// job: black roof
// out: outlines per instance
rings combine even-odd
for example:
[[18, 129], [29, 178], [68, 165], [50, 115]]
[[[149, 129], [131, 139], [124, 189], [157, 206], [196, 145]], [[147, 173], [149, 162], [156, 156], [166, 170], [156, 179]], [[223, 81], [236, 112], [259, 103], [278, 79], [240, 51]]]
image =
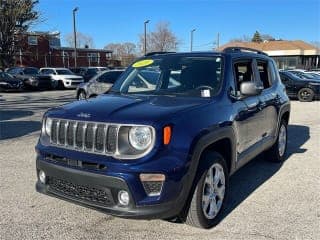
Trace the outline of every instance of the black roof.
[[267, 54], [258, 50], [253, 49], [245, 48], [232, 47], [222, 51], [203, 51], [183, 52], [152, 52], [148, 53], [143, 57], [151, 57], [155, 56], [168, 55], [188, 56], [197, 55], [195, 56], [204, 55], [208, 56], [211, 55], [216, 55], [214, 56], [220, 55], [220, 56], [224, 55], [228, 55], [232, 57], [247, 56], [253, 57], [257, 57], [258, 56], [263, 58], [268, 56]]

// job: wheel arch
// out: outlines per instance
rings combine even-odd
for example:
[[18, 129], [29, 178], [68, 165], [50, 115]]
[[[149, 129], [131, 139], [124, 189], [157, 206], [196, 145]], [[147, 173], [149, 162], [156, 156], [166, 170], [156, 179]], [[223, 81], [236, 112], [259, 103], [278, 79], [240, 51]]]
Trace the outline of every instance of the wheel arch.
[[186, 209], [190, 202], [197, 183], [200, 178], [205, 170], [207, 166], [209, 166], [211, 162], [203, 162], [204, 157], [207, 152], [216, 152], [220, 154], [226, 161], [227, 166], [229, 175], [232, 175], [236, 170], [235, 166], [236, 158], [236, 137], [233, 129], [231, 126], [219, 127], [218, 126], [209, 132], [203, 135], [194, 141], [193, 147], [190, 153], [191, 159], [191, 163], [189, 167], [189, 172], [186, 178], [187, 180], [187, 186], [185, 187], [183, 195], [185, 195], [186, 199], [185, 203], [184, 208], [180, 216], [183, 220], [185, 217]]
[[229, 175], [231, 175], [235, 172], [236, 166], [236, 136], [234, 130], [232, 126], [228, 126], [220, 127], [218, 126], [214, 128], [209, 132], [204, 134], [195, 141], [193, 149], [191, 153], [191, 161], [190, 168], [192, 173], [189, 179], [192, 180], [191, 185], [195, 182], [201, 173], [203, 168], [204, 167], [200, 168], [201, 165], [206, 163], [201, 161], [203, 157], [208, 151], [212, 152], [216, 152], [223, 156], [227, 164], [228, 170]]

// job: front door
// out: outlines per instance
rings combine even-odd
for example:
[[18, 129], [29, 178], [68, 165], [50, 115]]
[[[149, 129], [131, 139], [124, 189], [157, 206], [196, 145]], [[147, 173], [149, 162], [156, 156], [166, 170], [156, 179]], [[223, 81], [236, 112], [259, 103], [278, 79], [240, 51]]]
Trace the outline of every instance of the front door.
[[[237, 147], [239, 155], [249, 149], [261, 139], [262, 132], [261, 127], [262, 122], [264, 117], [261, 106], [261, 102], [259, 96], [250, 96], [241, 98], [241, 100], [236, 103], [235, 107], [238, 109], [238, 113], [235, 119], [236, 129], [238, 137]], [[234, 64], [234, 72], [236, 87], [237, 95], [241, 96], [240, 91], [240, 87], [241, 83], [250, 81], [251, 82], [256, 82], [256, 74], [253, 70], [255, 66], [253, 60], [237, 60]]]

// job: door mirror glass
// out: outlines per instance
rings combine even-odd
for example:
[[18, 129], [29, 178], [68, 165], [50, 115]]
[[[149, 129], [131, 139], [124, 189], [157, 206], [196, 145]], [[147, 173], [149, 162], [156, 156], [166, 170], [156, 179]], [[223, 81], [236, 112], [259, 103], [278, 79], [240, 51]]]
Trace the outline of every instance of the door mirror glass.
[[262, 92], [263, 88], [264, 87], [260, 87], [258, 86], [253, 82], [243, 82], [242, 84], [241, 82], [240, 90], [241, 94], [245, 96], [253, 96], [258, 95]]

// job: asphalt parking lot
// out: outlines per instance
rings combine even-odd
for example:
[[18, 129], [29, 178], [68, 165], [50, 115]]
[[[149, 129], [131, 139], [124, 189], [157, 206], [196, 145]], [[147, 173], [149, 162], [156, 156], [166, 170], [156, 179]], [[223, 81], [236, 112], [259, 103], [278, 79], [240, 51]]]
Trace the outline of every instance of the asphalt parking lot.
[[50, 107], [73, 101], [75, 96], [74, 91], [64, 91], [31, 92], [19, 93], [0, 93], [0, 235], [0, 239], [179, 239], [320, 239], [320, 102], [304, 103], [293, 101], [289, 130], [288, 159], [282, 164], [268, 163], [261, 155], [244, 167], [231, 178], [231, 186], [227, 209], [223, 220], [215, 228], [208, 230], [201, 230], [182, 224], [177, 224], [159, 220], [146, 221], [121, 219], [110, 216], [69, 203], [36, 193], [34, 185], [36, 180], [34, 147], [37, 141], [41, 124], [42, 114]]

